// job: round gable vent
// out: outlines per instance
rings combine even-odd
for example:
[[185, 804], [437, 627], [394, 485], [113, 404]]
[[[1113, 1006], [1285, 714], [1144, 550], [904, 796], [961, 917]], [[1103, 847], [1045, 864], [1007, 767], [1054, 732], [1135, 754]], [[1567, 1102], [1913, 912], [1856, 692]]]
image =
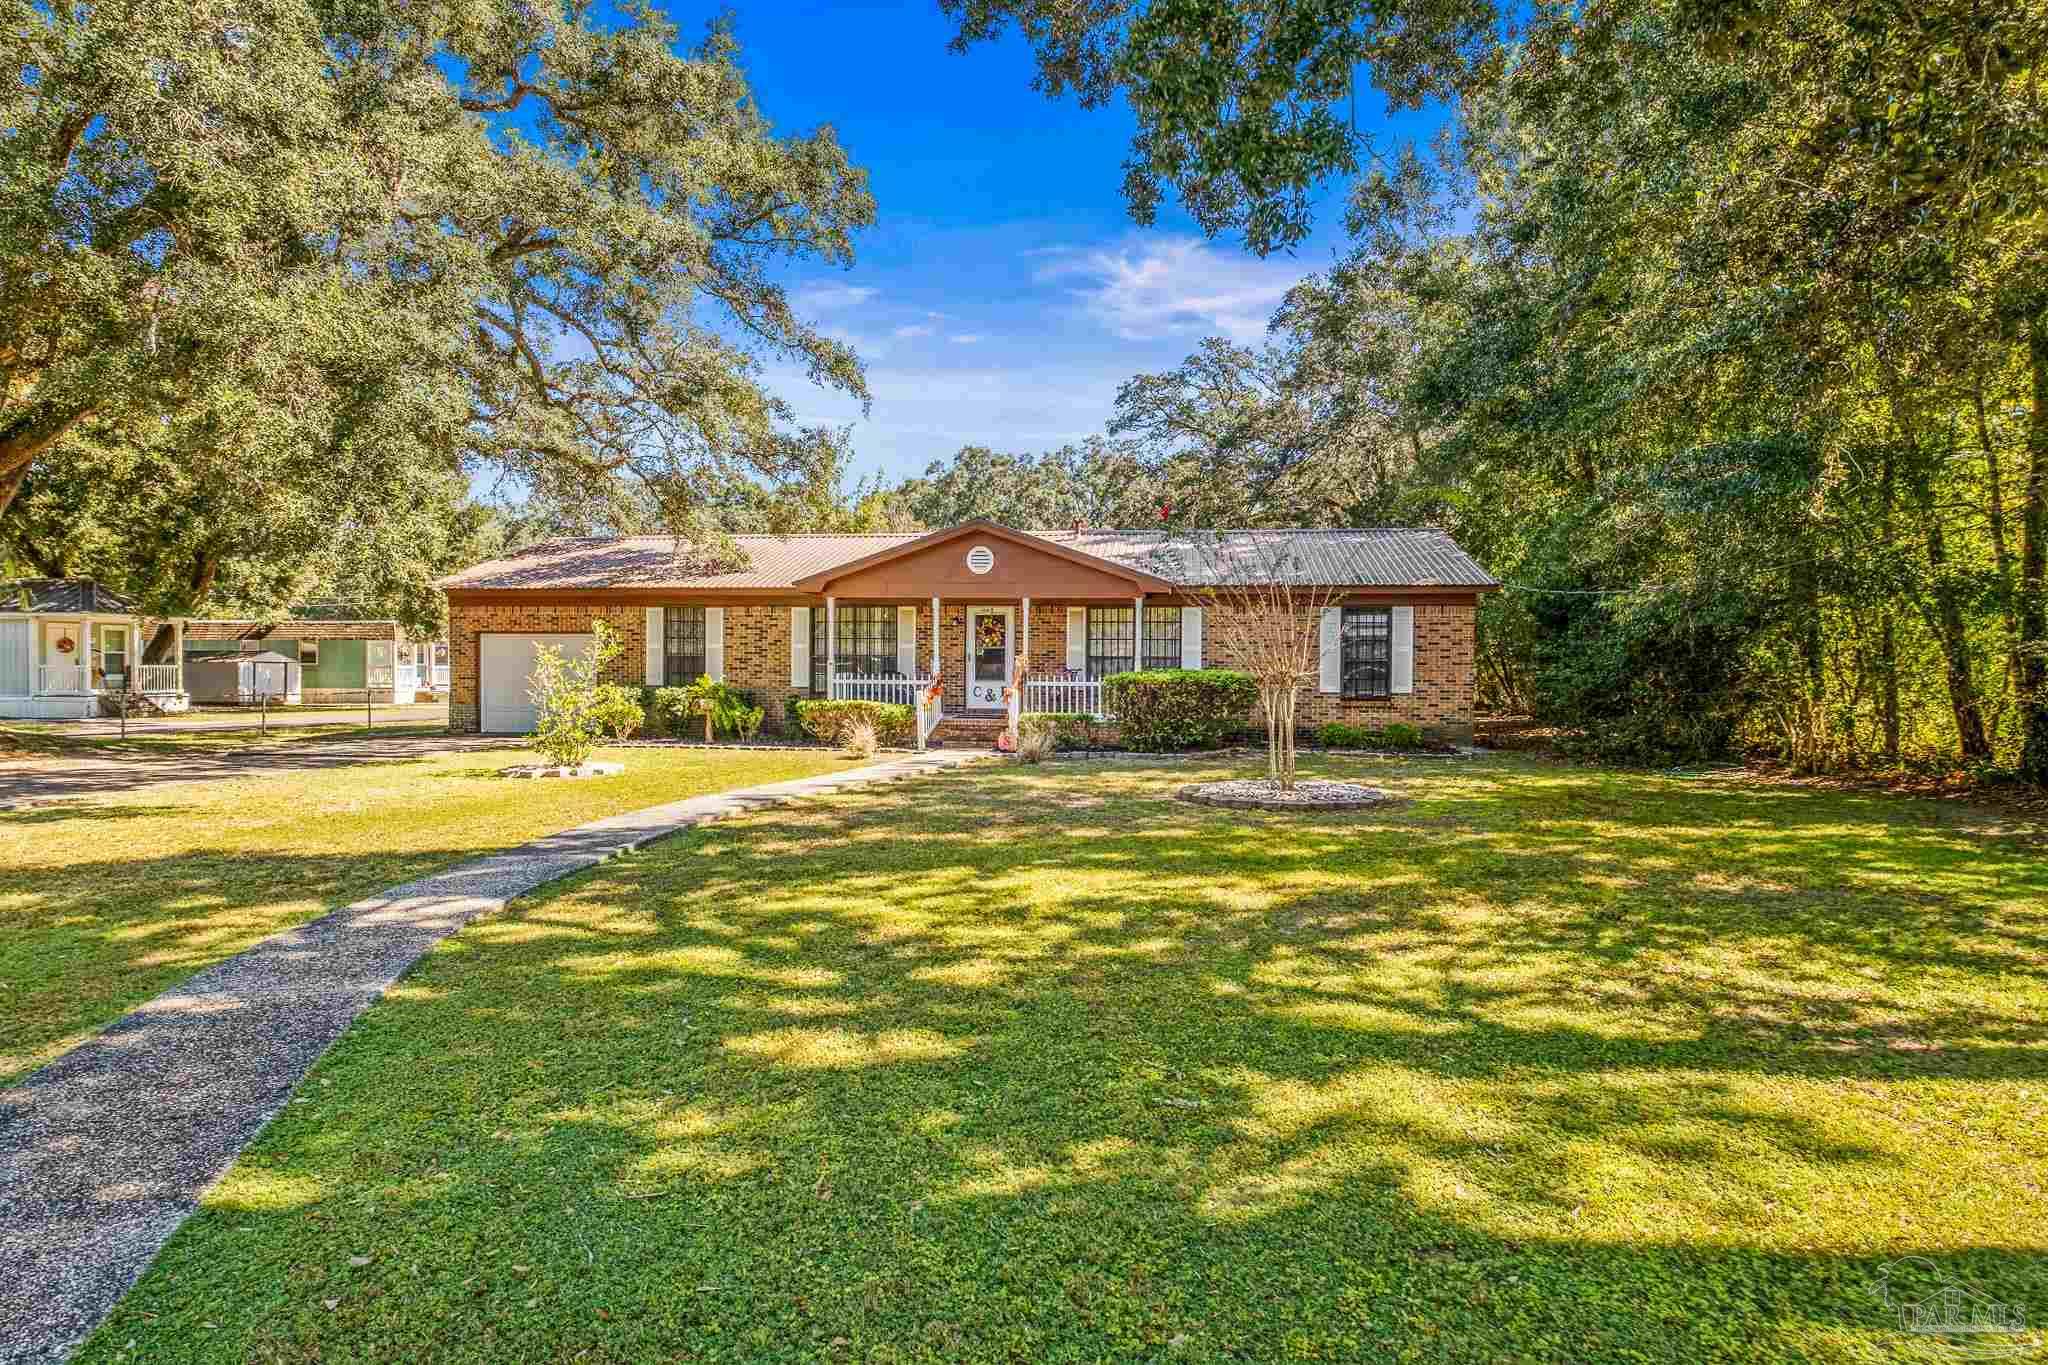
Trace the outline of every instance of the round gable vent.
[[990, 572], [994, 565], [995, 559], [992, 551], [986, 545], [975, 545], [966, 555], [966, 564], [970, 571], [978, 575]]

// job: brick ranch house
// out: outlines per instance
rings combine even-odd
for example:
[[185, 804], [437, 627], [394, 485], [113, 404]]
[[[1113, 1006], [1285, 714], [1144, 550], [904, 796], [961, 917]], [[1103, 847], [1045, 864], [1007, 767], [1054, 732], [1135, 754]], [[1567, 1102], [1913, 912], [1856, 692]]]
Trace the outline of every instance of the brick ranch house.
[[1231, 667], [1204, 615], [1220, 609], [1200, 589], [1244, 572], [1223, 567], [1243, 563], [1282, 565], [1295, 582], [1334, 592], [1336, 604], [1321, 613], [1319, 686], [1301, 697], [1300, 724], [1406, 722], [1447, 738], [1470, 739], [1473, 710], [1476, 601], [1499, 585], [1444, 533], [1430, 529], [1308, 530], [1202, 533], [1082, 529], [1033, 533], [976, 520], [929, 533], [740, 536], [747, 566], [726, 572], [694, 573], [668, 537], [571, 538], [542, 543], [442, 580], [449, 606], [451, 730], [519, 734], [535, 723], [526, 688], [536, 645], [586, 649], [593, 623], [602, 619], [624, 639], [611, 677], [630, 684], [683, 684], [704, 673], [754, 693], [775, 725], [793, 696], [908, 702], [936, 676], [942, 680], [943, 714], [954, 733], [989, 734], [1005, 721], [1009, 686], [1022, 669], [1021, 710], [1101, 712], [1101, 677], [1134, 668]]

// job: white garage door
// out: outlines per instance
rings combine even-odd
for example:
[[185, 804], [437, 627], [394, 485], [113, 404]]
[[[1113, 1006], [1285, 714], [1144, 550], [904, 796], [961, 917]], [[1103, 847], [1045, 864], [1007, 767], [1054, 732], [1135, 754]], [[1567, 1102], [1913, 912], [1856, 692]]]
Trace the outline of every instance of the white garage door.
[[536, 723], [536, 712], [527, 692], [538, 645], [549, 645], [567, 656], [586, 655], [593, 644], [591, 634], [552, 634], [532, 635], [486, 634], [479, 637], [480, 693], [480, 727], [486, 733], [531, 733]]

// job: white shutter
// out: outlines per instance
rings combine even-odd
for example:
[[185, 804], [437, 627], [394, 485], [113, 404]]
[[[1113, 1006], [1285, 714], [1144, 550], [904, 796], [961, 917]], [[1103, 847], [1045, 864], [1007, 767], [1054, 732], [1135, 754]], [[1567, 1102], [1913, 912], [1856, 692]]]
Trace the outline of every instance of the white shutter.
[[706, 672], [713, 681], [723, 681], [725, 674], [724, 647], [724, 630], [725, 608], [707, 607], [705, 611], [705, 648]]
[[790, 685], [794, 688], [809, 689], [811, 682], [811, 646], [812, 608], [799, 606], [790, 609]]
[[1414, 658], [1414, 607], [1396, 605], [1391, 610], [1391, 693], [1408, 694], [1413, 692]]
[[907, 678], [916, 678], [917, 609], [913, 606], [904, 605], [897, 608], [897, 671]]
[[1203, 667], [1203, 609], [1199, 607], [1185, 607], [1181, 609], [1182, 623], [1182, 667], [1186, 669], [1199, 669]]
[[649, 685], [658, 687], [664, 684], [664, 608], [646, 608], [645, 615], [645, 682]]
[[1085, 672], [1087, 664], [1087, 630], [1086, 607], [1069, 607], [1066, 612], [1067, 628], [1066, 653], [1066, 667], [1077, 673]]
[[1341, 607], [1322, 608], [1320, 624], [1320, 691], [1327, 693], [1341, 692]]

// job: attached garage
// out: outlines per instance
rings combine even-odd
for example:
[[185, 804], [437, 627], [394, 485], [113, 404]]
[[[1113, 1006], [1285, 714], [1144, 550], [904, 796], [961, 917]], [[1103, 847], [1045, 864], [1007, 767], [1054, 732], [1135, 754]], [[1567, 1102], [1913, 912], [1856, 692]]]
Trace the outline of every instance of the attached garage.
[[487, 733], [531, 733], [537, 722], [536, 710], [529, 696], [530, 679], [538, 646], [550, 646], [568, 657], [588, 655], [594, 639], [590, 634], [483, 634], [479, 636], [479, 675], [480, 729]]

